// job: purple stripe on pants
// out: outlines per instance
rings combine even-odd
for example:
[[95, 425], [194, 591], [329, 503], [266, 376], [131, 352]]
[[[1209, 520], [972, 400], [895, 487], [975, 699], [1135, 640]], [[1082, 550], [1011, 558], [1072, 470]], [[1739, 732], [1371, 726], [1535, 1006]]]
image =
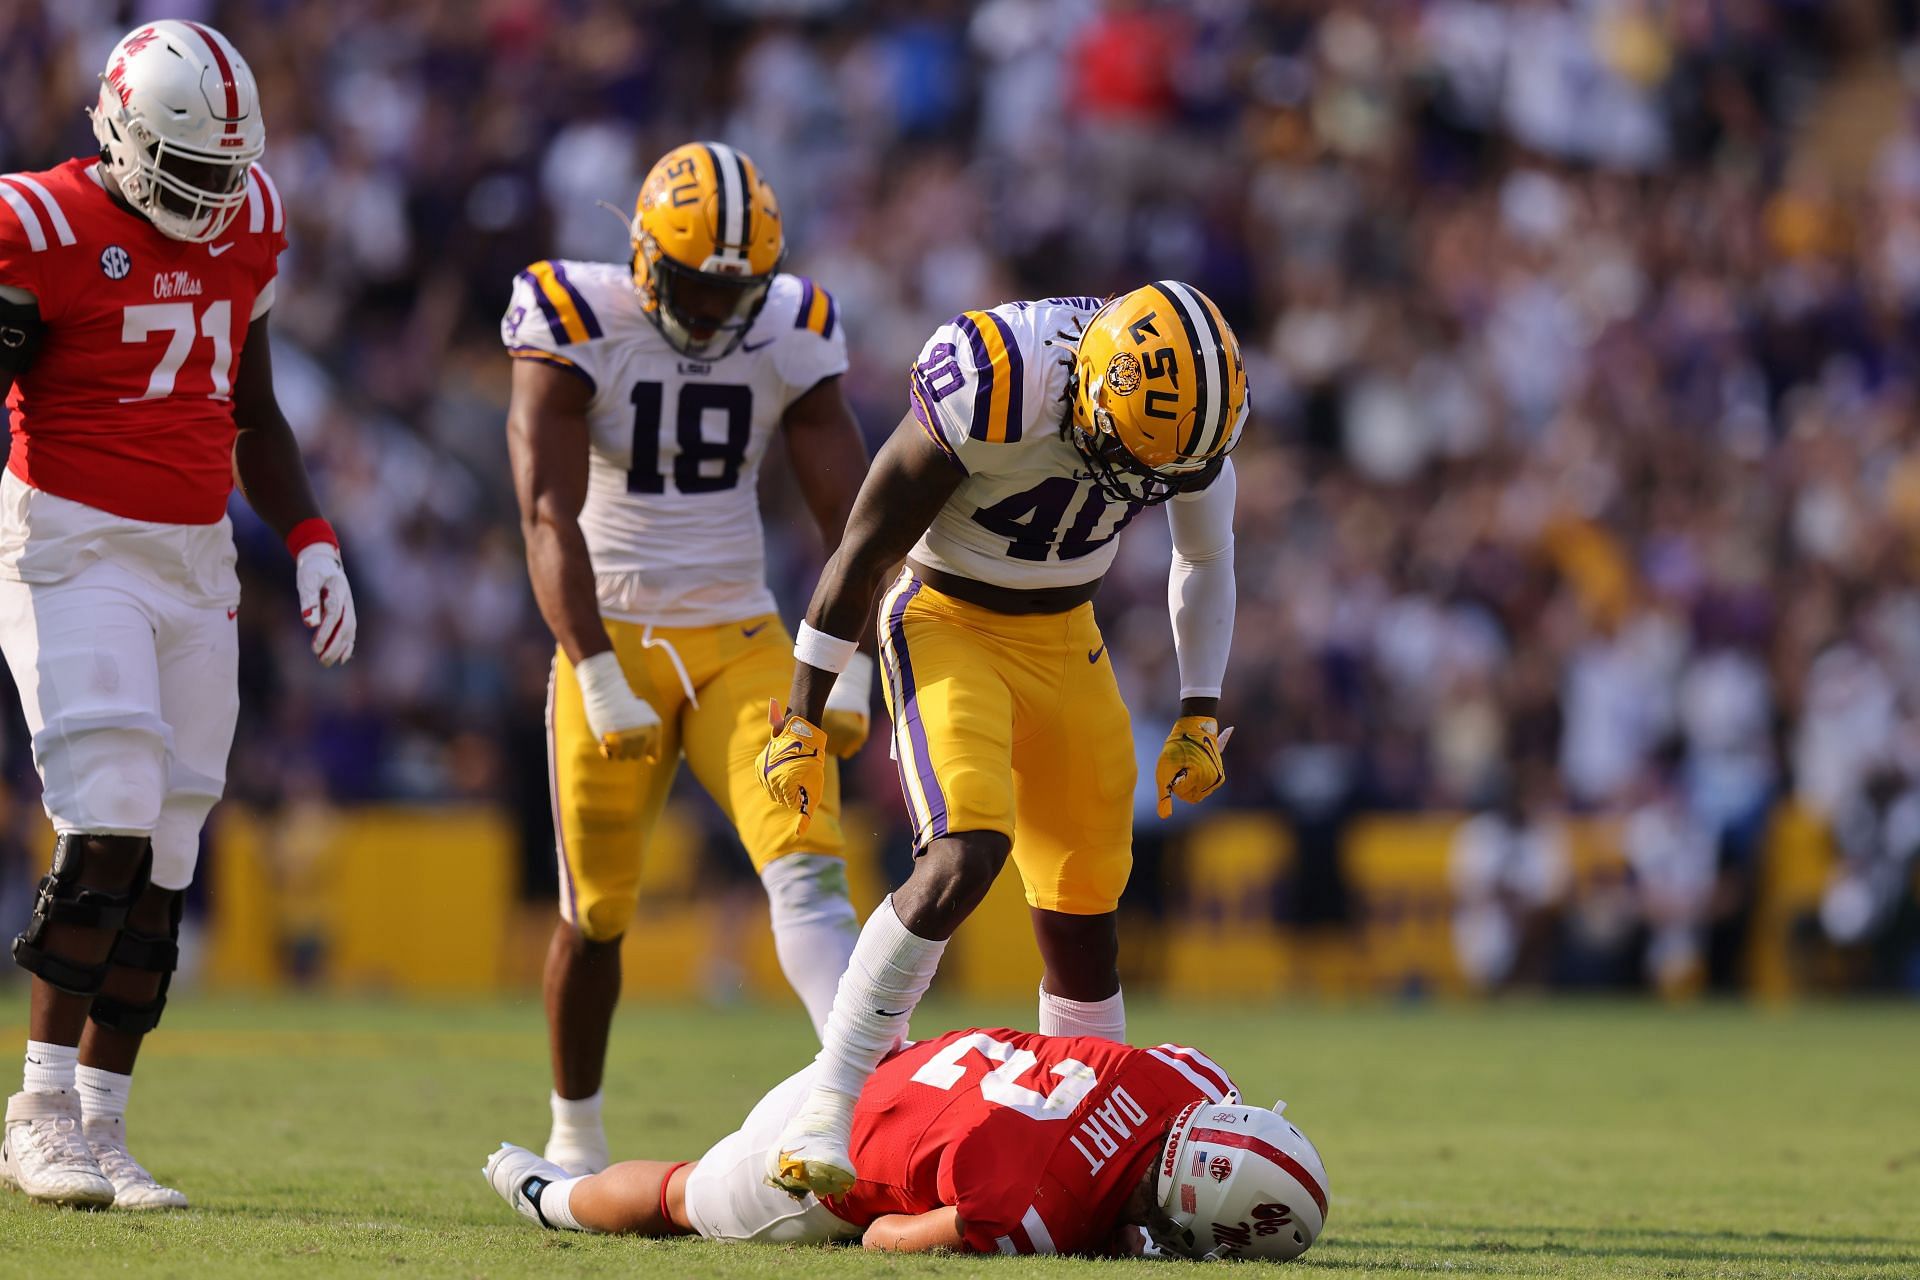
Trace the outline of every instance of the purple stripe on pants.
[[930, 820], [926, 828], [916, 830], [916, 847], [923, 846], [934, 838], [948, 834], [948, 816], [946, 803], [932, 765], [925, 730], [917, 704], [917, 692], [904, 633], [904, 615], [909, 604], [920, 589], [921, 583], [915, 579], [907, 589], [899, 593], [887, 620], [888, 641], [895, 660], [894, 679], [899, 715], [907, 731], [911, 760], [903, 759], [897, 763], [902, 772], [903, 792], [911, 815], [914, 809], [911, 792], [906, 786], [905, 771], [910, 765], [914, 769], [927, 800]]

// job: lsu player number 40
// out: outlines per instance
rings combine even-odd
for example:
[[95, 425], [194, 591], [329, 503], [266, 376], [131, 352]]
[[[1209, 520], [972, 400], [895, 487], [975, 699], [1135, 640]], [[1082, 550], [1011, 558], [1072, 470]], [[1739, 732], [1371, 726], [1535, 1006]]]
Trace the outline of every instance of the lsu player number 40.
[[[633, 914], [644, 851], [682, 757], [736, 829], [768, 892], [778, 957], [817, 1026], [823, 1023], [857, 928], [844, 877], [835, 767], [826, 759], [808, 826], [763, 793], [752, 772], [769, 713], [790, 679], [789, 637], [765, 580], [757, 478], [772, 436], [783, 433], [791, 470], [831, 549], [837, 541], [868, 460], [839, 381], [847, 365], [842, 318], [826, 289], [780, 270], [786, 249], [777, 199], [749, 157], [719, 142], [681, 145], [655, 164], [639, 193], [629, 262], [539, 261], [517, 275], [501, 336], [514, 361], [509, 440], [534, 594], [559, 643], [549, 692], [549, 747], [561, 886], [561, 917], [548, 953], [546, 986], [555, 1079], [550, 1156], [576, 1171], [604, 1166], [607, 1144], [597, 1111], [609, 1023], [620, 984], [618, 944]], [[863, 654], [836, 683], [825, 718], [841, 755], [857, 750], [866, 735], [874, 663]]]
[[335, 534], [319, 513], [297, 445], [274, 396], [268, 329], [287, 214], [260, 160], [266, 136], [256, 85], [244, 58], [221, 34], [197, 22], [157, 21], [135, 28], [111, 50], [91, 116], [100, 150], [42, 172], [0, 175], [0, 377], [10, 388], [12, 446], [0, 492], [0, 636], [30, 730], [57, 850], [12, 955], [32, 976], [24, 1089], [8, 1102], [0, 1178], [35, 1200], [146, 1209], [184, 1206], [185, 1195], [156, 1181], [127, 1151], [124, 1118], [135, 1054], [164, 1011], [203, 823], [221, 794], [239, 704], [236, 554], [226, 508], [236, 477], [252, 509], [287, 540], [302, 614], [322, 664], [343, 662], [355, 648], [355, 613]]
[[1181, 683], [1181, 712], [1161, 751], [1154, 780], [1161, 811], [1206, 798], [1225, 778], [1216, 712], [1234, 619], [1232, 450], [1246, 414], [1246, 382], [1237, 340], [1212, 302], [1192, 286], [1168, 279], [1110, 300], [1055, 298], [964, 313], [932, 335], [910, 375], [910, 410], [878, 456], [802, 626], [786, 724], [762, 755], [769, 791], [791, 804], [809, 763], [785, 763], [789, 744], [823, 712], [835, 655], [859, 632], [884, 575], [907, 560], [879, 607], [880, 652], [902, 789], [914, 821], [914, 873], [867, 921], [835, 1003], [812, 1094], [771, 1156], [768, 1177], [793, 1193], [833, 1194], [856, 1176], [847, 1144], [854, 1097], [926, 989], [946, 942], [1011, 856], [1024, 882], [1043, 963], [1039, 1030], [1125, 1039], [1117, 963], [1117, 904], [1130, 870], [1135, 769], [1131, 728], [1090, 603], [1125, 527], [1146, 507], [1165, 504], [1173, 540], [1168, 594]]

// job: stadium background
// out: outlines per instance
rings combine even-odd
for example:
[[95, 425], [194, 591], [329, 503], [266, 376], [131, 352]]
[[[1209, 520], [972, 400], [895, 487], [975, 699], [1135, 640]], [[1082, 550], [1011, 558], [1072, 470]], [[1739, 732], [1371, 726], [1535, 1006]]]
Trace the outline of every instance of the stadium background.
[[[532, 984], [554, 888], [541, 719], [550, 643], [526, 587], [501, 432], [508, 373], [495, 330], [513, 272], [539, 256], [624, 257], [624, 231], [594, 201], [628, 205], [651, 158], [686, 136], [721, 136], [753, 154], [780, 193], [796, 268], [835, 291], [853, 348], [847, 389], [871, 441], [900, 417], [904, 369], [925, 332], [957, 310], [1006, 298], [1109, 291], [1174, 274], [1210, 293], [1247, 345], [1256, 418], [1240, 454], [1239, 627], [1223, 707], [1236, 730], [1226, 794], [1164, 826], [1143, 806], [1127, 960], [1131, 988], [1239, 992], [1560, 988], [1920, 991], [1920, 562], [1914, 325], [1920, 314], [1920, 52], [1912, 3], [1721, 0], [1400, 3], [735, 3], [17, 0], [0, 7], [0, 168], [35, 169], [92, 148], [81, 107], [115, 37], [142, 17], [183, 16], [217, 23], [251, 59], [263, 91], [271, 167], [292, 218], [275, 334], [280, 391], [343, 540], [364, 624], [355, 662], [325, 673], [305, 653], [284, 552], [236, 503], [243, 569], [243, 720], [193, 908], [203, 985], [483, 990]], [[629, 989], [723, 1000], [781, 990], [745, 860], [689, 787], [650, 869]], [[1174, 712], [1162, 521], [1134, 528], [1097, 603], [1147, 761]], [[11, 934], [48, 845], [22, 723], [6, 712], [0, 914]], [[945, 990], [1029, 992], [1036, 967], [1011, 881], [963, 935]], [[873, 746], [852, 767], [863, 907], [901, 867], [905, 826], [889, 761]], [[790, 618], [811, 588], [819, 546], [773, 460], [768, 568]]]

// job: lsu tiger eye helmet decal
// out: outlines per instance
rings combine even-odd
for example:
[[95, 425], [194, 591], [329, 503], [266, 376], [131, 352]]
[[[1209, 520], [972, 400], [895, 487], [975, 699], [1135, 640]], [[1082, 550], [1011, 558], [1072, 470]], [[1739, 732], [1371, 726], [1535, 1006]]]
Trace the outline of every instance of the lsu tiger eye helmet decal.
[[1067, 432], [1104, 493], [1114, 500], [1152, 505], [1209, 483], [1238, 438], [1248, 410], [1246, 374], [1237, 338], [1210, 299], [1190, 285], [1165, 279], [1109, 300], [1090, 320], [1078, 343]]
[[656, 163], [642, 184], [632, 225], [632, 271], [645, 314], [677, 352], [697, 359], [716, 360], [734, 351], [749, 329], [785, 256], [785, 244], [780, 212], [773, 192], [747, 156], [720, 142], [694, 142], [677, 147]]

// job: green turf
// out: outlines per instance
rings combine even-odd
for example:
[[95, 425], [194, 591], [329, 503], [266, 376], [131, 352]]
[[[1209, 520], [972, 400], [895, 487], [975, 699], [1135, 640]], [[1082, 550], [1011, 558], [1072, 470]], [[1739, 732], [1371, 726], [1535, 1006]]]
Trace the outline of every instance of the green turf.
[[[1773, 1014], [1730, 1008], [1669, 1010], [1640, 1005], [1223, 1009], [1194, 1013], [1137, 1003], [1134, 1036], [1195, 1043], [1226, 1063], [1259, 1101], [1281, 1092], [1327, 1158], [1334, 1195], [1327, 1235], [1299, 1265], [1316, 1275], [1420, 1274], [1583, 1277], [1920, 1277], [1920, 1010], [1895, 1005], [1812, 1008]], [[476, 1171], [500, 1138], [539, 1145], [546, 1121], [543, 1036], [536, 1004], [425, 1006], [283, 1000], [256, 1003], [179, 999], [143, 1062], [132, 1111], [136, 1151], [195, 1198], [195, 1210], [161, 1217], [49, 1211], [0, 1192], [0, 1275], [323, 1276], [380, 1272], [416, 1276], [996, 1276], [1136, 1274], [1157, 1264], [954, 1258], [891, 1259], [852, 1252], [639, 1242], [544, 1233], [505, 1211]], [[618, 1021], [607, 1117], [617, 1154], [695, 1156], [808, 1051], [798, 1012], [665, 1010], [628, 1006]], [[915, 1027], [1030, 1019], [1031, 1009], [933, 1009]], [[14, 1024], [0, 1040], [10, 1063], [25, 1034]]]

